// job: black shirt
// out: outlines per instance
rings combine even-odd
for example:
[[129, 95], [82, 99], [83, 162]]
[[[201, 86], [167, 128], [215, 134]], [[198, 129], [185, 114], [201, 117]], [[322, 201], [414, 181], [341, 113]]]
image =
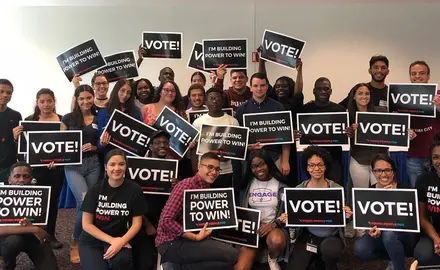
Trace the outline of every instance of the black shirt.
[[440, 231], [440, 179], [434, 170], [420, 175], [417, 181], [415, 186], [417, 190], [418, 196], [418, 201], [426, 204], [426, 212], [433, 225], [433, 226], [436, 231]]
[[[367, 85], [370, 91], [371, 97], [371, 102], [372, 102], [374, 106], [378, 106], [387, 107], [387, 97], [388, 85], [383, 88], [376, 88], [371, 85], [371, 83], [367, 83]], [[346, 109], [348, 106], [349, 96], [351, 91], [353, 91], [354, 86], [350, 91], [345, 99], [338, 104], [343, 105]]]
[[7, 107], [5, 111], [0, 113], [0, 168], [8, 168], [12, 166], [17, 160], [17, 145], [14, 141], [13, 132], [12, 133], [13, 128], [17, 127], [22, 119], [22, 117], [20, 113], [12, 109]]
[[[87, 125], [88, 126], [83, 126], [80, 128], [71, 126], [70, 123], [72, 113], [67, 113], [62, 119], [62, 121], [66, 126], [69, 130], [82, 130], [82, 143], [85, 144], [89, 143], [95, 146], [97, 146], [98, 136], [98, 131], [97, 118], [95, 115], [91, 124]], [[86, 158], [94, 155], [98, 153], [97, 152], [91, 151], [86, 151], [88, 152], [83, 152], [83, 158]]]
[[[93, 222], [96, 227], [105, 233], [113, 237], [122, 237], [128, 230], [128, 224], [131, 223], [133, 217], [140, 216], [147, 212], [147, 205], [144, 199], [142, 191], [139, 185], [129, 180], [125, 180], [119, 187], [114, 188], [109, 185], [107, 179], [96, 184], [87, 192], [81, 207], [82, 211], [93, 214], [94, 216]], [[88, 233], [81, 237], [89, 237]]]

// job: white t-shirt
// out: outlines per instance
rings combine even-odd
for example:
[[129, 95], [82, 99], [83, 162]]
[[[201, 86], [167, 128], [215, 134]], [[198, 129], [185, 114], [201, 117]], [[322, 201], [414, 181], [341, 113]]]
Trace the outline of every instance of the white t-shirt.
[[279, 182], [274, 178], [268, 181], [261, 181], [254, 178], [252, 181], [249, 191], [249, 200], [248, 202], [250, 207], [261, 211], [261, 223], [268, 223], [275, 219], [277, 210], [278, 202], [278, 198]]
[[[200, 117], [193, 122], [193, 125], [196, 129], [200, 131], [202, 126], [202, 124], [213, 125], [220, 125], [239, 126], [237, 119], [225, 113], [222, 117], [212, 117], [208, 114], [205, 114]], [[220, 166], [222, 170], [221, 174], [231, 174], [232, 172], [232, 164], [230, 160], [224, 162], [220, 162]]]

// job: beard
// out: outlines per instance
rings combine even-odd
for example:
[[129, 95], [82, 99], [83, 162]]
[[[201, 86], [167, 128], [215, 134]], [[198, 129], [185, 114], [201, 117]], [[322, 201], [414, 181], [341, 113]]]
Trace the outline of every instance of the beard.
[[373, 76], [375, 75], [371, 75], [372, 82], [373, 81], [379, 83], [383, 83], [385, 80], [387, 76], [386, 74], [383, 78], [383, 79], [378, 80]]

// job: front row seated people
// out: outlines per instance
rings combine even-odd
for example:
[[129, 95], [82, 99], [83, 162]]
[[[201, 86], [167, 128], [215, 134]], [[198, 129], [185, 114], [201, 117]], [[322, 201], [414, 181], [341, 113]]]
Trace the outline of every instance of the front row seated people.
[[[15, 269], [17, 256], [22, 252], [26, 253], [35, 266], [37, 270], [54, 270], [59, 269], [56, 259], [50, 244], [50, 235], [43, 229], [34, 225], [25, 218], [20, 221], [20, 226], [0, 226], [0, 244], [1, 254], [3, 257], [3, 269], [7, 270], [11, 270]], [[11, 166], [10, 175], [8, 181], [9, 185], [31, 185], [33, 177], [32, 176], [32, 170], [29, 164], [24, 162], [19, 162]]]

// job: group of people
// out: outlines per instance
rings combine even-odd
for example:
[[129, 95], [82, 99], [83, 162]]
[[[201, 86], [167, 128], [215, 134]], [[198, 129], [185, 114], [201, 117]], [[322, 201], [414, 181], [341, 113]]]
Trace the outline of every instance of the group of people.
[[[209, 110], [193, 122], [193, 126], [200, 130], [203, 124], [242, 126], [244, 114], [289, 110], [293, 113], [342, 112], [348, 111], [350, 126], [345, 132], [352, 137], [357, 127], [355, 116], [357, 111], [386, 112], [387, 88], [385, 80], [389, 72], [389, 61], [384, 55], [371, 57], [369, 64], [370, 82], [356, 84], [345, 99], [338, 104], [330, 101], [332, 89], [330, 79], [323, 77], [316, 79], [313, 90], [314, 100], [304, 104], [302, 69], [302, 60], [297, 58], [296, 79], [284, 76], [277, 79], [272, 87], [269, 83], [264, 60], [259, 60], [259, 71], [248, 79], [247, 70], [229, 70], [231, 87], [223, 90], [227, 66], [222, 65], [210, 75], [210, 83], [201, 71], [191, 75], [191, 85], [186, 96], [182, 96], [171, 67], [162, 68], [159, 75], [160, 86], [154, 87], [149, 79], [118, 80], [108, 96], [109, 82], [104, 75], [94, 74], [90, 85], [82, 83], [81, 77], [75, 76], [71, 112], [63, 116], [56, 113], [54, 92], [45, 88], [37, 92], [35, 112], [25, 119], [36, 121], [61, 121], [60, 130], [82, 130], [82, 165], [56, 166], [52, 163], [46, 167], [32, 168], [17, 154], [17, 141], [24, 128], [18, 124], [22, 115], [7, 106], [14, 92], [12, 82], [0, 78], [0, 160], [0, 182], [17, 186], [34, 184], [52, 187], [48, 224], [44, 228], [36, 227], [25, 218], [16, 226], [0, 226], [0, 248], [5, 269], [15, 269], [17, 254], [25, 251], [38, 269], [58, 269], [57, 262], [51, 248], [61, 248], [61, 244], [56, 238], [57, 201], [65, 178], [77, 202], [75, 222], [70, 250], [71, 263], [80, 263], [84, 269], [152, 269], [159, 252], [163, 269], [251, 269], [256, 261], [267, 261], [271, 269], [280, 269], [284, 264], [289, 269], [306, 269], [313, 264], [316, 269], [335, 269], [346, 245], [346, 238], [358, 237], [354, 246], [354, 254], [361, 259], [386, 259], [390, 261], [389, 269], [404, 270], [405, 256], [414, 256], [421, 265], [440, 264], [440, 215], [437, 206], [440, 202], [440, 196], [437, 192], [440, 182], [440, 136], [436, 134], [440, 126], [440, 118], [419, 118], [411, 123], [407, 168], [410, 181], [408, 188], [416, 188], [418, 193], [421, 228], [421, 234], [382, 231], [375, 227], [366, 231], [354, 231], [351, 222], [351, 188], [405, 188], [396, 176], [397, 168], [386, 148], [380, 147], [350, 145], [350, 168], [343, 168], [341, 147], [326, 147], [310, 146], [297, 155], [296, 144], [270, 145], [258, 144], [248, 145], [247, 161], [230, 160], [209, 152], [198, 157], [196, 153], [196, 142], [190, 145], [190, 150], [182, 159], [170, 149], [170, 133], [159, 130], [150, 137], [147, 157], [179, 160], [179, 170], [170, 196], [145, 194], [137, 184], [125, 179], [128, 153], [109, 144], [111, 137], [104, 131], [115, 108], [152, 127], [163, 108], [167, 107], [188, 121], [188, 111]], [[211, 230], [205, 226], [197, 233], [183, 231], [182, 217], [184, 189], [234, 187], [237, 206], [261, 210], [261, 223], [258, 233], [262, 239], [259, 249], [235, 246], [210, 239]], [[343, 186], [344, 169], [349, 171], [345, 214], [348, 221], [346, 228], [286, 227], [286, 211], [284, 207], [284, 187], [319, 188], [334, 188]], [[428, 83], [430, 74], [429, 65], [423, 61], [416, 61], [409, 66], [410, 81], [414, 83]], [[99, 210], [110, 205], [119, 210], [104, 214]], [[252, 199], [262, 192], [271, 195], [261, 201]], [[307, 181], [300, 181], [298, 170], [303, 170], [308, 176]], [[440, 111], [440, 95], [432, 101]], [[233, 116], [223, 112], [222, 108], [233, 108]], [[140, 46], [138, 65], [142, 63], [142, 50]], [[316, 246], [316, 251], [310, 251], [309, 244]], [[295, 132], [296, 139], [302, 135]]]

